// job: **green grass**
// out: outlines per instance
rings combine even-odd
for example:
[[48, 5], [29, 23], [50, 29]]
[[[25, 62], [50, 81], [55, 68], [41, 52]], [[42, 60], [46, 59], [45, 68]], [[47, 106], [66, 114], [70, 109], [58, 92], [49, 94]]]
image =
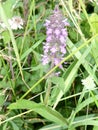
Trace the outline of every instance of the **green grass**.
[[[97, 2], [95, 1], [91, 2], [90, 0], [85, 1], [81, 0], [77, 1], [68, 0], [70, 1], [58, 0], [47, 1], [33, 0], [29, 1], [24, 1], [24, 5], [22, 1], [7, 0], [4, 2], [0, 2], [0, 20], [8, 27], [5, 29], [0, 26], [0, 130], [65, 130], [78, 130], [76, 129], [85, 130], [98, 130], [98, 89], [97, 91], [98, 83], [98, 31], [98, 19]], [[46, 36], [46, 31], [44, 26], [45, 20], [50, 16], [52, 11], [56, 4], [59, 4], [60, 9], [67, 18], [70, 25], [67, 29], [68, 30], [67, 47], [67, 53], [62, 61], [57, 65], [50, 69], [50, 65], [43, 66], [41, 62], [41, 56], [43, 53], [43, 42], [45, 42]], [[24, 21], [23, 29], [12, 30], [8, 22], [8, 19], [14, 16], [21, 16]], [[81, 80], [89, 76], [92, 78], [96, 87], [93, 90], [87, 89], [82, 85]], [[58, 77], [54, 76], [53, 73], [60, 70], [60, 76]], [[59, 67], [62, 63], [64, 67], [62, 71]], [[27, 22], [25, 19], [24, 12], [27, 13]], [[23, 6], [26, 4], [27, 3], [27, 6]]]

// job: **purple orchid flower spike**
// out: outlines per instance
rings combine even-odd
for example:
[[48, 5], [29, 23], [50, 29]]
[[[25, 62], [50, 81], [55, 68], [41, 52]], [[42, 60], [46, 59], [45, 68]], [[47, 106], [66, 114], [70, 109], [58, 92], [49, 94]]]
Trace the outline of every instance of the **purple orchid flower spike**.
[[[44, 25], [46, 28], [46, 41], [43, 45], [43, 49], [44, 53], [42, 56], [42, 64], [45, 65], [49, 63], [51, 64], [51, 68], [52, 67], [58, 64], [63, 59], [65, 54], [66, 54], [66, 40], [68, 35], [67, 30], [65, 27], [70, 25], [69, 24], [67, 21], [68, 20], [64, 18], [62, 12], [60, 11], [58, 6], [56, 6], [54, 10], [52, 15], [48, 18], [50, 19], [47, 19]], [[62, 68], [61, 64], [60, 67], [61, 68]]]

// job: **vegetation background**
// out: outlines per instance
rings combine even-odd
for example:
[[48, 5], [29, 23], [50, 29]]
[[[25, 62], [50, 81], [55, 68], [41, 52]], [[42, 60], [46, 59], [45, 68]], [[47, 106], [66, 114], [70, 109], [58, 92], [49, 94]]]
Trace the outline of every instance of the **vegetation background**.
[[[97, 91], [98, 83], [98, 0], [0, 0], [0, 22], [7, 26], [7, 30], [0, 25], [0, 130], [98, 130], [98, 89]], [[45, 42], [46, 36], [46, 30], [44, 24], [46, 19], [50, 16], [54, 9], [55, 5], [59, 5], [59, 7], [63, 14], [65, 18], [67, 18], [70, 25], [67, 28], [68, 32], [67, 45], [67, 53], [62, 61], [52, 69], [49, 69], [49, 65], [43, 66], [41, 62], [41, 56], [43, 53], [43, 42]], [[8, 23], [8, 19], [10, 19], [14, 16], [20, 16], [23, 20], [23, 29], [12, 30]], [[61, 73], [58, 77], [53, 75], [49, 77], [54, 71], [58, 71]], [[61, 63], [63, 66], [63, 71], [58, 67]], [[51, 88], [48, 87], [51, 81]]]

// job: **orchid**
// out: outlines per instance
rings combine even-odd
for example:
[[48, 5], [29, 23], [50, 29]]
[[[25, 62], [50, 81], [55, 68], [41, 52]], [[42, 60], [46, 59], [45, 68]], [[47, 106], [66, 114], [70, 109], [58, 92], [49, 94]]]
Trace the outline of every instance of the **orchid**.
[[60, 63], [61, 61], [62, 59], [63, 61], [64, 56], [66, 53], [66, 40], [68, 35], [67, 30], [65, 27], [69, 26], [69, 22], [68, 24], [67, 19], [64, 18], [62, 12], [60, 11], [58, 6], [56, 6], [54, 10], [52, 15], [48, 18], [50, 19], [46, 19], [46, 21], [44, 25], [46, 28], [46, 41], [43, 45], [43, 49], [44, 53], [42, 56], [42, 64], [45, 65], [49, 63], [50, 63], [52, 67]]

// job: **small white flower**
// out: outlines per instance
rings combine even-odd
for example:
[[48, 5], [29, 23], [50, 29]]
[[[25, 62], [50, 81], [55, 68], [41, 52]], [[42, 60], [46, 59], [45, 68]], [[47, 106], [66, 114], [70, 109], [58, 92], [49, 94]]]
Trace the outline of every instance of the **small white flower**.
[[23, 21], [21, 17], [19, 16], [14, 16], [13, 18], [8, 20], [8, 21], [9, 22], [11, 29], [15, 30], [24, 28], [23, 27]]
[[86, 89], [91, 90], [95, 88], [96, 86], [94, 82], [94, 81], [91, 76], [89, 76], [85, 79], [83, 79], [81, 80], [82, 84], [82, 86], [83, 84]]

